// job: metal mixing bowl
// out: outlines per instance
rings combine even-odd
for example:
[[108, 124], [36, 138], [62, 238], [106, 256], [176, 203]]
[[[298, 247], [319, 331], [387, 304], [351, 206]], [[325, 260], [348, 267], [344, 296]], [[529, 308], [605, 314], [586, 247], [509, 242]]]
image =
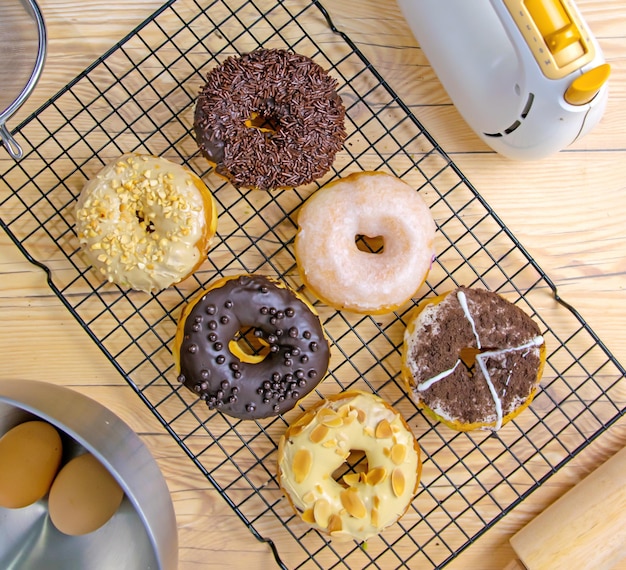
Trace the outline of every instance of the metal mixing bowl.
[[42, 419], [54, 425], [61, 434], [64, 446], [63, 463], [86, 450], [99, 459], [123, 488], [125, 496], [120, 509], [104, 526], [90, 534], [79, 536], [67, 536], [55, 529], [47, 513], [47, 497], [23, 509], [0, 509], [0, 568], [23, 569], [44, 568], [48, 570], [64, 569], [101, 570], [170, 570], [176, 568], [178, 553], [177, 526], [171, 498], [164, 479], [153, 457], [138, 436], [118, 417], [99, 403], [71, 389], [37, 381], [0, 381], [0, 436], [19, 423], [33, 419]]

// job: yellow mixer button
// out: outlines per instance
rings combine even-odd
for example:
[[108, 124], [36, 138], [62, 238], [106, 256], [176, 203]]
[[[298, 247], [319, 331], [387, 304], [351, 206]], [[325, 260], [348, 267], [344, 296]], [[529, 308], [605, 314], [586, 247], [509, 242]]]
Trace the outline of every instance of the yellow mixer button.
[[523, 0], [523, 3], [553, 58], [554, 62], [558, 68], [563, 68], [584, 57], [587, 52], [587, 47], [581, 30], [566, 5], [565, 0]]
[[576, 42], [580, 41], [581, 37], [578, 29], [572, 22], [549, 34], [544, 38], [548, 47], [552, 53], [557, 53]]
[[610, 65], [605, 63], [584, 73], [576, 78], [567, 89], [564, 95], [566, 102], [572, 105], [583, 105], [591, 101], [597, 94], [609, 78], [610, 72]]
[[524, 0], [524, 4], [542, 36], [546, 38], [572, 25], [572, 22], [561, 0]]

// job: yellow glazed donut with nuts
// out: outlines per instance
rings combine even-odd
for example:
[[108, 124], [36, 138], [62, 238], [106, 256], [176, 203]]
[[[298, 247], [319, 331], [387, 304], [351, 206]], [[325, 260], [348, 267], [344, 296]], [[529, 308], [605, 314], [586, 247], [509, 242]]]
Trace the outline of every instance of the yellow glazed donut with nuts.
[[[420, 448], [411, 430], [401, 415], [390, 405], [376, 395], [354, 390], [344, 392], [320, 401], [291, 424], [279, 441], [278, 454], [278, 477], [280, 485], [295, 510], [304, 521], [319, 530], [337, 538], [351, 538], [362, 541], [374, 536], [399, 519], [407, 510], [417, 491], [421, 473]], [[346, 461], [357, 451], [365, 453], [365, 457], [351, 469]]]
[[217, 226], [217, 212], [214, 198], [200, 178], [184, 167], [159, 157], [129, 153], [108, 164], [83, 187], [76, 206], [76, 228], [80, 243], [89, 261], [104, 278], [121, 286], [148, 292], [162, 290], [190, 276], [204, 261]]

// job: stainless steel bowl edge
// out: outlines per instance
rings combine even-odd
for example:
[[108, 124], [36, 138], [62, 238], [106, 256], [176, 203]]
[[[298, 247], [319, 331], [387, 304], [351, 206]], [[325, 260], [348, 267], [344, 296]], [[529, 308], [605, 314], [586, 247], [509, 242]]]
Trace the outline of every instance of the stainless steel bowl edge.
[[142, 521], [156, 555], [160, 570], [174, 570], [178, 563], [178, 543], [176, 519], [167, 484], [156, 462], [145, 445], [134, 431], [109, 409], [92, 399], [68, 388], [44, 382], [31, 380], [13, 381], [0, 380], [0, 400], [49, 422], [94, 454], [119, 482]]

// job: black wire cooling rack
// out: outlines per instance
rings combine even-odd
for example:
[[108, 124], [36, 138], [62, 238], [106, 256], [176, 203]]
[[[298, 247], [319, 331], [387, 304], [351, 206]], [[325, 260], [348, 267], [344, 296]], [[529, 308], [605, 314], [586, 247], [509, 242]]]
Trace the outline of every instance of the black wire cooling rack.
[[[47, 271], [51, 288], [191, 459], [258, 539], [269, 541], [280, 567], [415, 568], [442, 567], [625, 413], [624, 370], [575, 311], [560, 301], [552, 283], [348, 37], [335, 29], [320, 3], [307, 1], [176, 0], [165, 5], [16, 129], [25, 153], [21, 162], [2, 161], [1, 225], [26, 256]], [[294, 515], [275, 481], [276, 442], [298, 409], [284, 416], [258, 422], [234, 420], [212, 411], [177, 383], [171, 352], [177, 319], [186, 301], [215, 277], [244, 272], [256, 272], [276, 276], [300, 290], [293, 252], [296, 210], [309, 195], [328, 180], [362, 169], [390, 171], [418, 189], [431, 208], [438, 226], [436, 263], [419, 295], [439, 294], [460, 284], [486, 287], [514, 301], [540, 324], [550, 352], [541, 389], [530, 408], [495, 434], [485, 432], [457, 433], [430, 421], [416, 409], [400, 385], [400, 351], [406, 311], [373, 318], [338, 312], [315, 303], [333, 345], [330, 372], [316, 392], [321, 396], [352, 387], [375, 391], [398, 408], [413, 428], [425, 455], [421, 486], [411, 508], [400, 522], [365, 544], [339, 543], [311, 530]], [[347, 109], [347, 139], [332, 171], [315, 185], [276, 192], [239, 191], [214, 175], [199, 154], [191, 132], [195, 99], [207, 71], [229, 55], [243, 53], [260, 46], [285, 48], [310, 56], [339, 80], [339, 91]], [[219, 205], [218, 235], [206, 263], [190, 280], [155, 295], [127, 291], [101, 282], [82, 257], [74, 229], [74, 203], [85, 180], [110, 160], [128, 151], [151, 153], [184, 163], [206, 179]]]

